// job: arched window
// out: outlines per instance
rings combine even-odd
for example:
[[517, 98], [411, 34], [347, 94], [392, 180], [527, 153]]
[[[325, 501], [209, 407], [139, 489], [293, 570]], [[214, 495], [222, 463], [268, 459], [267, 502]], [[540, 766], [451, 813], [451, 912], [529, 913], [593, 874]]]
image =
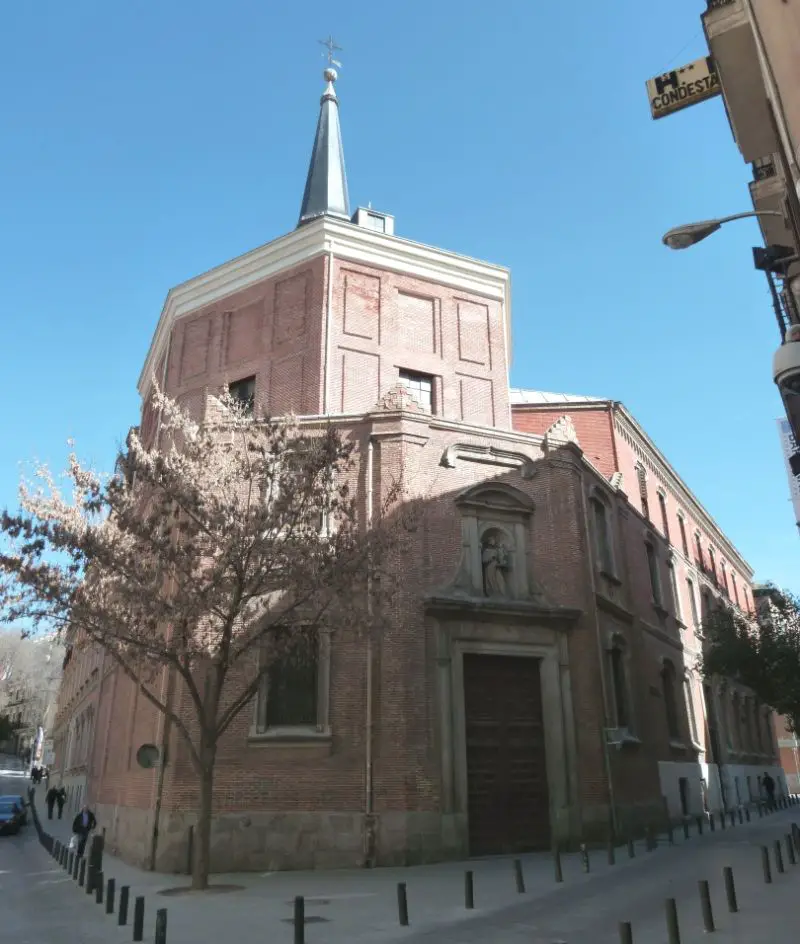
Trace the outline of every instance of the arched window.
[[693, 628], [696, 630], [700, 628], [700, 622], [698, 613], [697, 602], [695, 594], [695, 588], [693, 580], [688, 577], [686, 578], [687, 592], [690, 602], [690, 606]]
[[695, 533], [695, 539], [696, 561], [700, 569], [704, 571], [704, 556], [700, 532], [699, 531]]
[[683, 619], [682, 609], [675, 568], [674, 562], [671, 559], [668, 563], [668, 569], [670, 581], [670, 587], [673, 599], [673, 604], [675, 617], [679, 620]]
[[712, 581], [716, 583], [717, 575], [716, 568], [716, 564], [715, 553], [713, 548], [709, 547], [709, 571]]
[[630, 718], [624, 642], [616, 637], [609, 651], [609, 660], [612, 688], [615, 726], [619, 728], [630, 728]]
[[737, 583], [736, 576], [735, 572], [731, 572], [731, 578], [734, 597], [735, 602], [737, 606], [740, 606], [740, 602]]
[[664, 699], [665, 715], [669, 738], [675, 740], [679, 739], [681, 735], [679, 722], [678, 707], [676, 692], [676, 674], [674, 664], [667, 659], [662, 666], [662, 686]]
[[597, 560], [599, 568], [602, 572], [611, 575], [615, 573], [613, 549], [608, 506], [600, 497], [594, 496], [590, 501], [592, 513]]
[[721, 563], [721, 575], [723, 588], [725, 593], [729, 596], [729, 587], [728, 583], [726, 566], [723, 560]]
[[636, 468], [636, 472], [642, 513], [645, 518], [650, 519], [647, 489], [647, 478], [645, 468], [641, 463], [637, 463]]

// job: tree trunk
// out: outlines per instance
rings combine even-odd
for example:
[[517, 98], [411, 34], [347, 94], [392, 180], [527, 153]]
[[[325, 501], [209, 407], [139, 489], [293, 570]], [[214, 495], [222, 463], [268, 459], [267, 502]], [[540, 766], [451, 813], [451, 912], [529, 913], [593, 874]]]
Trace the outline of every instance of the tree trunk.
[[215, 757], [216, 747], [202, 746], [201, 751], [200, 788], [197, 824], [194, 837], [194, 857], [192, 875], [192, 890], [204, 890], [208, 888], [210, 864], [210, 845]]

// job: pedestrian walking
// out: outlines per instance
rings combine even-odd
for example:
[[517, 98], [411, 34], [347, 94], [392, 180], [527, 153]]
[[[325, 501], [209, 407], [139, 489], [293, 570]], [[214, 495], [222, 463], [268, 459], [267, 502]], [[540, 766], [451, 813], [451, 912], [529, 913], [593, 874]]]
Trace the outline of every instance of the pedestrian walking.
[[49, 820], [53, 820], [53, 814], [58, 792], [55, 787], [50, 787], [47, 792], [45, 798]]
[[58, 819], [61, 820], [64, 806], [67, 798], [66, 789], [61, 785], [56, 792], [55, 800], [58, 810]]
[[77, 854], [79, 858], [84, 855], [85, 849], [90, 832], [96, 828], [96, 819], [93, 813], [87, 805], [84, 805], [80, 812], [76, 815], [73, 821], [72, 828], [73, 833], [78, 837], [77, 850]]
[[762, 783], [766, 793], [768, 805], [770, 809], [774, 809], [775, 805], [775, 782], [768, 772], [765, 772], [762, 778]]

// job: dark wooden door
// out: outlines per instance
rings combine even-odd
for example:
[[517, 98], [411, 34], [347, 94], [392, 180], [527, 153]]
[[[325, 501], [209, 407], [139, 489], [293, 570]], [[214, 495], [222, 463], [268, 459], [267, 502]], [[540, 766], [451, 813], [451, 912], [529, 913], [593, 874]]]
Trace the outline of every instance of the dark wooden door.
[[470, 855], [506, 854], [550, 848], [549, 808], [539, 659], [465, 653], [463, 665], [465, 700]]

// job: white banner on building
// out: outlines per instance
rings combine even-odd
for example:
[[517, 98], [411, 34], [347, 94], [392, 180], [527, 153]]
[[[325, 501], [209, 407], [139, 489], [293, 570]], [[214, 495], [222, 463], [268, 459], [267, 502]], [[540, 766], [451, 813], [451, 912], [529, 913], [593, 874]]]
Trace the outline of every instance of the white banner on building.
[[787, 419], [781, 418], [777, 420], [788, 478], [789, 478], [790, 492], [796, 522], [800, 525], [800, 476], [796, 476], [792, 471], [789, 459], [798, 452], [798, 445]]

